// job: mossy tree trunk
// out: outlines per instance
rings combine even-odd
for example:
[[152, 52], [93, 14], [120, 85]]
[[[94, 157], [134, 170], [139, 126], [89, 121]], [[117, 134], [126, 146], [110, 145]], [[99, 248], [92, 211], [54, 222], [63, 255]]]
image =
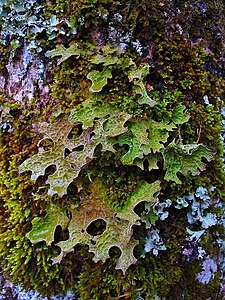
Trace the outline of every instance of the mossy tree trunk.
[[0, 5], [0, 175], [1, 226], [0, 238], [3, 242], [0, 249], [1, 267], [6, 277], [28, 289], [34, 289], [48, 296], [75, 289], [77, 299], [209, 299], [224, 299], [224, 208], [224, 140], [224, 104], [225, 6], [223, 1], [135, 1], [96, 0], [14, 1], [1, 0]]

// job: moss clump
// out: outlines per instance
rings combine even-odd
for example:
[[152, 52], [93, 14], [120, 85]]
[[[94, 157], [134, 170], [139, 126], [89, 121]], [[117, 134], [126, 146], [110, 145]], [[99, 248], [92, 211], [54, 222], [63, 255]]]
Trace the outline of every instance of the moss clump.
[[[127, 199], [128, 199], [138, 186], [145, 178], [143, 172], [137, 167], [133, 167], [131, 173], [131, 168], [127, 166], [122, 165], [119, 159], [119, 153], [115, 154], [108, 152], [103, 154], [97, 151], [95, 155], [99, 158], [89, 164], [83, 171], [81, 175], [82, 177], [82, 182], [86, 182], [82, 174], [86, 175], [86, 181], [88, 178], [93, 181], [96, 178], [101, 178], [104, 182], [106, 186], [107, 190], [106, 198], [105, 200], [109, 206], [111, 206], [118, 211], [123, 208], [126, 204]], [[99, 165], [101, 165], [101, 169], [99, 169]]]
[[5, 69], [9, 59], [9, 55], [8, 46], [1, 44], [0, 45], [0, 71], [3, 72], [4, 72]]
[[[74, 107], [85, 100], [90, 97], [91, 91], [90, 93], [89, 88], [90, 84], [88, 79], [86, 78], [88, 69], [88, 62], [75, 60], [77, 61], [64, 62], [66, 63], [56, 67], [53, 71], [54, 81], [51, 86], [52, 94], [55, 99], [60, 99], [60, 105], [63, 110], [68, 110], [68, 108]], [[74, 66], [71, 68], [72, 64]]]
[[52, 14], [56, 14], [60, 17], [64, 17], [68, 18], [71, 23], [76, 27], [80, 27], [89, 28], [101, 25], [107, 20], [107, 17], [113, 9], [115, 9], [114, 5], [119, 7], [120, 3], [118, 1], [100, 0], [90, 1], [92, 0], [72, 1], [68, 0], [66, 1], [60, 0], [56, 0], [54, 4], [46, 5], [46, 10], [45, 12], [46, 16]]
[[175, 256], [176, 248], [171, 248], [166, 256], [161, 255], [157, 257], [150, 255], [140, 261], [134, 266], [130, 268], [124, 276], [119, 272], [115, 270], [115, 263], [112, 257], [104, 266], [100, 263], [94, 265], [85, 264], [83, 271], [79, 279], [79, 283], [77, 291], [78, 297], [85, 300], [90, 299], [119, 299], [119, 297], [125, 297], [130, 300], [133, 299], [139, 295], [146, 299], [151, 299], [158, 294], [158, 298], [175, 299], [179, 300], [183, 296], [187, 299], [193, 299], [194, 297], [198, 297], [202, 300], [213, 295], [217, 295], [219, 289], [218, 278], [211, 281], [207, 288], [197, 282], [195, 276], [197, 270], [200, 270], [199, 262], [184, 262], [179, 255], [179, 251]]

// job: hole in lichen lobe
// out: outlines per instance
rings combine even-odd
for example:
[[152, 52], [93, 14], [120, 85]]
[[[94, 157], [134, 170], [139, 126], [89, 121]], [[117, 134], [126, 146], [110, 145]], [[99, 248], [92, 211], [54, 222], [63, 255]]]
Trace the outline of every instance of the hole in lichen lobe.
[[92, 235], [93, 236], [101, 235], [106, 229], [106, 224], [105, 220], [101, 219], [99, 219], [92, 221], [89, 225], [86, 230], [88, 234]]

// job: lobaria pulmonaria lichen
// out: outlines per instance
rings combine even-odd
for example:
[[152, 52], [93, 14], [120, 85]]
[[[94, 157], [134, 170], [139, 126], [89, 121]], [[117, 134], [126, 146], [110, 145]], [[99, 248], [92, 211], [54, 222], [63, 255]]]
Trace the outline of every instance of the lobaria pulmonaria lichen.
[[[8, 278], [28, 289], [35, 289], [47, 297], [74, 289], [78, 299], [201, 299], [223, 299], [224, 272], [224, 184], [223, 145], [221, 141], [222, 115], [224, 104], [224, 68], [220, 61], [221, 47], [215, 48], [210, 38], [215, 35], [214, 25], [219, 23], [210, 14], [211, 24], [202, 22], [204, 39], [200, 39], [201, 35], [199, 29], [190, 24], [188, 8], [204, 20], [212, 3], [205, 5], [202, 1], [188, 2], [184, 5], [170, 1], [153, 1], [151, 7], [144, 1], [121, 2], [104, 0], [88, 1], [42, 1], [29, 4], [31, 9], [22, 20], [29, 1], [18, 2], [0, 2], [1, 36], [6, 36], [7, 23], [13, 13], [19, 21], [18, 32], [14, 35], [24, 44], [34, 43], [38, 47], [34, 52], [37, 57], [39, 52], [49, 68], [45, 74], [51, 82], [48, 101], [42, 102], [37, 92], [30, 103], [27, 99], [17, 104], [6, 88], [0, 96], [0, 157], [1, 241], [1, 268]], [[13, 51], [17, 51], [18, 59], [20, 46], [12, 48], [15, 37], [11, 35], [9, 40], [0, 48], [5, 51], [6, 45], [10, 45], [10, 51], [0, 61], [0, 72], [7, 77], [7, 61], [14, 58]], [[187, 19], [187, 26], [183, 25], [182, 16]]]

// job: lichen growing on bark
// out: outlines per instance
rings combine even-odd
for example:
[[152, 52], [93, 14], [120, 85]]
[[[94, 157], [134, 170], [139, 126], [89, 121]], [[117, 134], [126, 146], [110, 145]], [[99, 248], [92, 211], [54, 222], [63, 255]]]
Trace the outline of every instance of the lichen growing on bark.
[[[26, 289], [35, 289], [48, 296], [76, 288], [78, 299], [118, 299], [124, 297], [128, 299], [207, 299], [211, 297], [222, 299], [223, 272], [221, 267], [224, 263], [223, 245], [224, 241], [224, 168], [222, 158], [224, 150], [220, 138], [222, 126], [221, 110], [224, 105], [224, 65], [222, 61], [224, 37], [223, 32], [224, 25], [221, 16], [223, 9], [222, 0], [186, 2], [168, 1], [139, 1], [121, 2], [104, 0], [88, 1], [38, 1], [29, 3], [32, 7], [24, 18], [24, 9], [29, 2], [19, 0], [14, 2], [2, 1], [0, 36], [5, 39], [0, 48], [0, 86], [2, 93], [0, 97], [0, 155], [1, 241], [1, 268], [13, 282], [22, 284]], [[8, 20], [13, 27], [19, 21], [16, 33], [7, 35]], [[214, 266], [210, 276], [205, 275], [208, 261]], [[13, 12], [16, 18], [10, 19]]]

